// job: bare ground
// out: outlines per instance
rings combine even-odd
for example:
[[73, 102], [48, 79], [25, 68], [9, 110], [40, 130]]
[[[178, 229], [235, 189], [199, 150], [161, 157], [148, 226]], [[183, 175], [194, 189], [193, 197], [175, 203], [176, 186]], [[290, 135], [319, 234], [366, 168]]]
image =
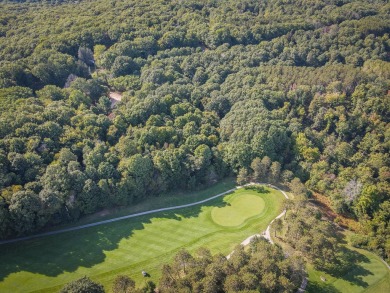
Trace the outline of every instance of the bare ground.
[[110, 92], [109, 95], [111, 102], [111, 108], [113, 108], [117, 103], [121, 101], [122, 97], [122, 94], [118, 92]]

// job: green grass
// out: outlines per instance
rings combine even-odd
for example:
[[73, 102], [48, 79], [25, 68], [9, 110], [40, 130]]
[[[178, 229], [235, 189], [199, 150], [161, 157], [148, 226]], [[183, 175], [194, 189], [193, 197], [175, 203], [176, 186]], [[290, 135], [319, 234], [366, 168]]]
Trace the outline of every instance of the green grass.
[[[346, 251], [354, 257], [346, 271], [342, 274], [337, 274], [331, 275], [324, 272], [316, 270], [310, 266], [308, 268], [309, 281], [307, 289], [307, 293], [327, 292], [331, 293], [335, 292], [350, 293], [358, 293], [362, 292], [369, 293], [381, 293], [390, 292], [390, 271], [382, 261], [374, 254], [365, 250], [354, 248], [346, 245]], [[321, 277], [325, 278], [325, 281], [321, 280]]]
[[237, 226], [241, 224], [250, 217], [260, 214], [265, 207], [265, 203], [263, 199], [257, 195], [251, 194], [244, 194], [239, 197], [235, 196], [235, 193], [230, 196], [225, 197], [224, 201], [229, 203], [229, 205], [222, 207], [216, 207], [212, 209], [211, 213], [213, 221], [218, 224], [222, 226]]
[[54, 227], [47, 230], [53, 230], [61, 228], [66, 228], [95, 222], [140, 212], [161, 208], [186, 204], [199, 201], [207, 198], [213, 195], [221, 193], [234, 188], [236, 186], [234, 178], [226, 178], [205, 189], [190, 192], [186, 191], [176, 191], [171, 193], [163, 194], [159, 196], [151, 198], [148, 198], [139, 202], [126, 207], [119, 207], [107, 209], [100, 212], [83, 217], [78, 222]]
[[[343, 266], [338, 265], [334, 267], [334, 271], [326, 272], [314, 269], [312, 265], [307, 265], [308, 279], [308, 285], [305, 292], [310, 293], [357, 293], [361, 292], [368, 293], [385, 293], [390, 292], [390, 271], [378, 256], [368, 251], [352, 247], [346, 244], [347, 236], [353, 232], [345, 231], [337, 234], [338, 241], [342, 246], [342, 252]], [[279, 237], [286, 234], [286, 225], [285, 225], [282, 233], [278, 233], [278, 237], [274, 237], [274, 231], [271, 225], [271, 236], [274, 241], [283, 248], [283, 250], [289, 254], [294, 254], [294, 249]], [[324, 282], [321, 277], [325, 280]]]
[[[97, 281], [101, 282], [109, 293], [114, 277], [119, 274], [126, 274], [135, 280], [139, 286], [148, 279], [141, 276], [141, 270], [145, 270], [151, 275], [151, 279], [157, 283], [160, 276], [160, 271], [163, 264], [171, 261], [174, 254], [182, 248], [187, 248], [191, 253], [201, 246], [207, 247], [214, 253], [220, 252], [226, 255], [232, 251], [236, 245], [252, 234], [262, 232], [271, 220], [280, 213], [282, 207], [283, 195], [278, 191], [267, 188], [268, 193], [261, 194], [251, 190], [240, 189], [230, 195], [216, 199], [199, 206], [130, 219], [91, 228], [23, 242], [1, 246], [0, 263], [0, 292], [54, 292], [61, 288], [65, 283], [86, 275]], [[236, 211], [239, 219], [237, 226], [222, 226], [214, 222], [211, 212], [217, 207], [228, 212], [232, 210]], [[264, 207], [259, 214], [253, 216], [253, 208], [249, 198], [258, 198], [257, 202], [264, 201]], [[211, 195], [221, 191], [212, 190], [213, 194], [207, 191], [192, 202]], [[241, 212], [247, 208], [250, 212], [246, 216]], [[220, 222], [224, 216], [219, 216]]]

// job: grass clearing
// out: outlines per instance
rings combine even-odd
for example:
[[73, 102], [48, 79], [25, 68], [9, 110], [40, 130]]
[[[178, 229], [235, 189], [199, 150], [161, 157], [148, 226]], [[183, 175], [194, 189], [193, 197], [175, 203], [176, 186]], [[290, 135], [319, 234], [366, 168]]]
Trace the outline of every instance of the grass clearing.
[[390, 292], [390, 271], [382, 261], [374, 254], [365, 250], [355, 248], [346, 245], [345, 247], [349, 252], [354, 254], [354, 261], [351, 262], [348, 272], [343, 275], [339, 275], [333, 276], [321, 271], [316, 270], [310, 266], [308, 268], [309, 282], [306, 292], [310, 293], [325, 292], [333, 293], [334, 292], [359, 293], [364, 292], [375, 293]]
[[[308, 264], [306, 268], [308, 275], [308, 284], [305, 292], [310, 293], [317, 293], [321, 292], [330, 293], [384, 293], [390, 292], [390, 271], [378, 256], [366, 250], [355, 248], [347, 244], [346, 237], [353, 232], [345, 231], [338, 233], [337, 239], [342, 246], [342, 266], [337, 266], [333, 272], [326, 272], [314, 269], [312, 265]], [[293, 254], [294, 250], [281, 236], [286, 234], [286, 226], [284, 225], [283, 231], [275, 237], [273, 228], [271, 225], [271, 236], [274, 242], [281, 246], [286, 253]]]
[[[278, 191], [267, 188], [268, 193], [258, 193], [253, 190], [240, 189], [231, 194], [213, 200], [197, 206], [129, 219], [109, 224], [18, 243], [9, 244], [1, 246], [2, 252], [0, 256], [0, 292], [53, 292], [58, 290], [67, 282], [86, 275], [102, 283], [109, 293], [112, 282], [117, 274], [124, 274], [130, 276], [141, 286], [148, 278], [142, 278], [141, 271], [146, 270], [151, 276], [150, 280], [158, 281], [162, 264], [170, 262], [175, 253], [184, 247], [192, 253], [201, 246], [207, 247], [214, 253], [220, 252], [226, 255], [232, 251], [236, 245], [251, 235], [263, 231], [272, 219], [279, 214], [282, 209], [283, 195]], [[212, 211], [215, 207], [223, 209], [233, 207], [241, 211], [235, 226], [222, 226], [214, 222]], [[247, 199], [257, 197], [265, 203], [259, 214], [250, 213], [246, 215], [241, 212], [246, 207], [251, 210], [251, 202]], [[209, 197], [219, 192], [211, 191], [207, 195], [207, 191], [198, 197]], [[170, 206], [178, 204], [173, 202]]]

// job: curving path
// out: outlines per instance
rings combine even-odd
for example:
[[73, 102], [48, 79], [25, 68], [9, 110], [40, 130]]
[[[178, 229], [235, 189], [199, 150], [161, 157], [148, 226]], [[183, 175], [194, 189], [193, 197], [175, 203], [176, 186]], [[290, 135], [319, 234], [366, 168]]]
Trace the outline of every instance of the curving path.
[[[245, 246], [249, 244], [252, 239], [256, 237], [263, 237], [267, 239], [270, 243], [274, 244], [273, 240], [271, 238], [270, 232], [270, 228], [273, 222], [277, 219], [282, 217], [286, 212], [286, 210], [284, 210], [284, 211], [271, 221], [266, 230], [264, 231], [260, 234], [255, 234], [247, 238], [242, 242], [241, 241], [241, 245]], [[263, 185], [271, 187], [279, 191], [284, 195], [286, 199], [290, 199], [289, 198], [286, 192], [275, 186], [271, 184], [265, 183], [252, 183], [254, 182], [247, 184], [243, 186], [258, 185]], [[226, 258], [229, 259], [234, 251], [233, 251], [228, 255], [227, 254]]]
[[[79, 230], [91, 227], [97, 226], [127, 219], [139, 216], [178, 209], [189, 207], [201, 204], [222, 196], [234, 191], [239, 188], [243, 188], [240, 186], [218, 194], [209, 198], [193, 203], [163, 208], [151, 210], [114, 218], [106, 220], [78, 226], [69, 228], [62, 229], [54, 231], [41, 233], [29, 236], [6, 240], [0, 241], [0, 245], [9, 243], [13, 243], [37, 238], [47, 236], [59, 234], [67, 232]], [[283, 216], [286, 212], [285, 210], [273, 220], [271, 222], [268, 226], [266, 230], [261, 234], [256, 234], [249, 237], [242, 242], [241, 245], [245, 246], [249, 244], [251, 240], [255, 237], [263, 237], [267, 239], [272, 243], [274, 243], [271, 238], [270, 233], [270, 227], [274, 220], [279, 218]], [[256, 184], [265, 185], [273, 188], [280, 191], [285, 197], [285, 198], [289, 199], [288, 195], [284, 191], [277, 187], [273, 185], [265, 183], [250, 183], [243, 186], [247, 186]], [[307, 278], [304, 278], [298, 292], [304, 292], [305, 288], [307, 284]], [[226, 257], [229, 259], [233, 252]]]
[[[97, 226], [114, 222], [135, 217], [145, 215], [151, 214], [164, 211], [168, 211], [178, 209], [189, 207], [201, 204], [210, 201], [214, 199], [225, 195], [236, 190], [237, 189], [242, 187], [240, 186], [234, 188], [218, 194], [209, 198], [193, 203], [163, 208], [151, 210], [114, 218], [74, 227], [66, 228], [48, 232], [41, 233], [29, 236], [6, 240], [0, 241], [0, 245], [2, 244], [13, 243], [26, 240], [47, 236], [59, 234], [67, 232], [79, 230], [91, 227]], [[253, 235], [242, 242], [241, 244], [245, 245], [249, 244], [250, 240], [257, 235], [262, 236], [266, 238], [272, 243], [271, 237], [269, 232], [272, 221], [265, 232], [263, 232], [263, 235], [258, 235], [260, 234]], [[266, 185], [278, 190], [282, 192], [284, 196], [288, 199], [287, 194], [282, 190], [277, 187], [270, 184], [260, 183], [250, 183], [243, 186], [247, 186], [257, 184]], [[285, 211], [283, 211], [277, 218], [279, 218], [284, 215]]]
[[[276, 218], [272, 220], [265, 231], [264, 231], [260, 234], [255, 234], [249, 237], [242, 242], [241, 245], [245, 246], [249, 244], [252, 239], [256, 237], [263, 237], [267, 239], [271, 244], [274, 244], [270, 234], [270, 229], [272, 224], [275, 220], [280, 218], [283, 217], [286, 212], [286, 210], [282, 210], [284, 211], [276, 217]], [[276, 186], [266, 183], [250, 183], [244, 186], [259, 184], [257, 185], [263, 185], [271, 187], [279, 191], [284, 195], [286, 199], [289, 199], [287, 193]], [[301, 284], [300, 288], [298, 288], [297, 293], [301, 293], [305, 292], [305, 289], [307, 285], [308, 281], [307, 277], [304, 277]], [[233, 253], [235, 251], [233, 251], [225, 258], [229, 259]]]
[[235, 188], [228, 190], [224, 192], [203, 200], [193, 203], [163, 208], [146, 211], [110, 219], [87, 224], [69, 228], [62, 229], [54, 231], [41, 233], [29, 236], [12, 239], [0, 241], [0, 245], [2, 244], [11, 243], [47, 236], [59, 234], [71, 231], [79, 230], [87, 228], [101, 225], [118, 221], [135, 217], [145, 215], [151, 214], [164, 211], [168, 211], [178, 209], [189, 207], [204, 203], [225, 195], [229, 193], [234, 191], [241, 187], [235, 187]]

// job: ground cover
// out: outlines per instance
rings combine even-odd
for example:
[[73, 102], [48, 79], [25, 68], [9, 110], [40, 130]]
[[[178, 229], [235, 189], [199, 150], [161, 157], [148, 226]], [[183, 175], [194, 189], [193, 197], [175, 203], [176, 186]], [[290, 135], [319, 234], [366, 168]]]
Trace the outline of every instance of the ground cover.
[[[0, 292], [53, 292], [59, 289], [65, 283], [85, 275], [102, 283], [109, 293], [113, 279], [118, 274], [125, 274], [136, 280], [138, 285], [142, 285], [148, 278], [142, 278], [141, 270], [145, 270], [151, 275], [150, 279], [157, 282], [162, 264], [170, 262], [174, 254], [183, 247], [192, 252], [201, 246], [207, 247], [214, 253], [220, 252], [226, 255], [233, 250], [235, 246], [247, 237], [265, 230], [270, 221], [282, 211], [283, 194], [273, 189], [267, 188], [265, 193], [259, 193], [254, 190], [239, 189], [233, 193], [193, 207], [163, 212], [156, 214], [125, 220], [109, 224], [13, 244], [1, 245], [2, 252], [0, 256]], [[212, 214], [215, 209], [236, 214], [235, 221], [226, 226], [221, 226], [220, 222], [224, 217], [223, 213], [218, 212], [217, 219]], [[253, 213], [253, 199], [256, 203], [258, 215]], [[242, 211], [246, 209], [252, 211], [245, 215]], [[209, 193], [209, 197], [216, 193]]]
[[310, 266], [308, 268], [308, 274], [309, 280], [306, 292], [310, 293], [325, 292], [333, 293], [334, 292], [358, 293], [365, 292], [373, 293], [390, 292], [390, 271], [382, 261], [374, 254], [365, 250], [353, 248], [353, 247], [346, 245], [345, 248], [353, 257], [347, 271], [340, 274], [331, 274], [316, 270]]
[[211, 214], [213, 221], [218, 224], [222, 226], [236, 226], [241, 224], [250, 217], [257, 215], [261, 213], [265, 207], [265, 203], [263, 199], [256, 195], [247, 193], [249, 194], [244, 194], [238, 197], [234, 194], [225, 197], [224, 201], [228, 203], [228, 205], [223, 207], [216, 207], [212, 209]]
[[[366, 250], [354, 248], [346, 243], [347, 235], [353, 232], [345, 230], [338, 234], [338, 240], [342, 246], [342, 258], [343, 262], [338, 266], [334, 266], [335, 270], [327, 272], [314, 269], [313, 265], [307, 265], [308, 283], [305, 293], [316, 293], [320, 292], [331, 293], [375, 293], [390, 292], [390, 271], [380, 258], [376, 255]], [[281, 246], [286, 253], [293, 254], [294, 250], [288, 243], [281, 238], [281, 235], [285, 235], [286, 231], [285, 225], [275, 238], [274, 230], [271, 231], [271, 235], [274, 242]]]
[[225, 178], [217, 183], [204, 189], [193, 191], [176, 191], [150, 198], [146, 198], [146, 199], [126, 207], [119, 207], [107, 209], [101, 211], [84, 217], [75, 223], [72, 223], [54, 227], [47, 230], [55, 230], [61, 228], [67, 228], [91, 223], [95, 222], [123, 216], [130, 214], [137, 213], [160, 208], [181, 205], [203, 200], [214, 194], [218, 194], [226, 191], [235, 188], [235, 178]]

